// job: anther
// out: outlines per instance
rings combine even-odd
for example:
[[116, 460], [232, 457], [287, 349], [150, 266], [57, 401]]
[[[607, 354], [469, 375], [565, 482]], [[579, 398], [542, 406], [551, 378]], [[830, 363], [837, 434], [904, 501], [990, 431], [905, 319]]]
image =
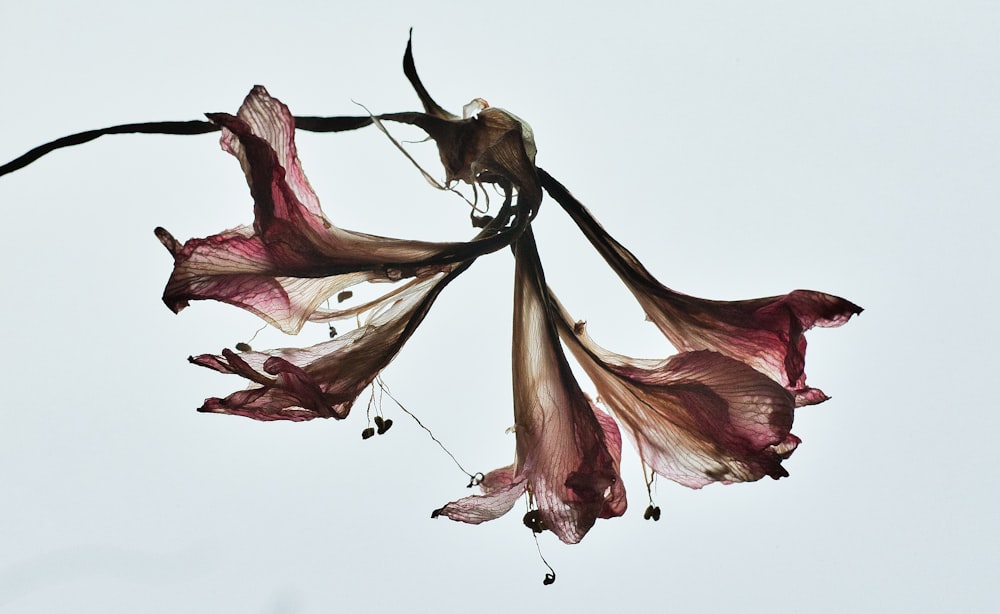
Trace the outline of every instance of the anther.
[[544, 531], [546, 527], [545, 527], [544, 522], [540, 514], [539, 510], [530, 510], [523, 518], [524, 525], [532, 530], [536, 534]]
[[391, 427], [393, 423], [392, 419], [386, 419], [382, 420], [380, 417], [376, 416], [375, 421], [378, 426], [377, 433], [380, 435], [385, 434]]

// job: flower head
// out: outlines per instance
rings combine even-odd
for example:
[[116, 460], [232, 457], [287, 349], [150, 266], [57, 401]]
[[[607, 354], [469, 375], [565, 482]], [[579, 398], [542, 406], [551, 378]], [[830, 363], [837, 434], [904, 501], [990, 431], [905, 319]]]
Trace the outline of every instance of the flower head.
[[[862, 308], [830, 294], [799, 290], [782, 296], [731, 302], [697, 299], [661, 285], [627, 249], [612, 238], [564, 186], [535, 165], [536, 147], [531, 127], [518, 117], [475, 98], [460, 117], [438, 106], [417, 76], [408, 44], [403, 67], [423, 106], [423, 112], [391, 113], [336, 123], [356, 128], [371, 123], [388, 134], [386, 121], [417, 125], [435, 141], [444, 172], [444, 186], [420, 169], [438, 187], [495, 185], [505, 197], [494, 217], [473, 218], [479, 232], [468, 242], [439, 243], [382, 237], [338, 228], [324, 214], [298, 160], [294, 141], [295, 117], [260, 86], [253, 89], [236, 115], [217, 113], [208, 117], [222, 129], [222, 148], [239, 160], [254, 200], [254, 223], [181, 244], [162, 228], [156, 233], [175, 259], [163, 300], [176, 312], [193, 299], [216, 299], [250, 310], [285, 332], [296, 334], [307, 321], [329, 321], [369, 314], [356, 330], [308, 348], [202, 354], [191, 362], [248, 380], [249, 387], [223, 398], [208, 398], [200, 410], [268, 420], [345, 419], [358, 395], [378, 377], [416, 330], [443, 289], [478, 258], [510, 244], [516, 257], [512, 361], [515, 461], [484, 475], [480, 483], [482, 493], [449, 502], [432, 514], [475, 525], [505, 515], [526, 494], [530, 510], [524, 520], [535, 532], [550, 530], [565, 543], [578, 543], [600, 518], [618, 517], [626, 511], [625, 491], [619, 472], [622, 442], [619, 421], [645, 463], [657, 473], [689, 487], [787, 476], [782, 464], [801, 442], [791, 431], [796, 406], [826, 400], [824, 393], [805, 384], [805, 331], [814, 326], [839, 326]], [[596, 344], [549, 290], [530, 226], [542, 202], [543, 190], [560, 203], [680, 353], [663, 360], [639, 360], [617, 354]], [[321, 306], [328, 298], [358, 283], [397, 280], [398, 286], [363, 306], [333, 310]], [[599, 392], [597, 403], [585, 394], [574, 376], [561, 345], [565, 343]]]

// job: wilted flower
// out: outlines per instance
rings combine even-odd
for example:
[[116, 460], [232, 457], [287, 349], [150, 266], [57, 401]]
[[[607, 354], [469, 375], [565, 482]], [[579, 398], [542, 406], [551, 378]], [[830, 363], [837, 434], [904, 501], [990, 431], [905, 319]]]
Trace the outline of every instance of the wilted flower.
[[380, 307], [364, 325], [332, 340], [308, 348], [236, 353], [225, 349], [221, 356], [205, 355], [190, 358], [191, 362], [223, 372], [239, 375], [256, 384], [248, 390], [233, 393], [224, 399], [212, 398], [206, 400], [200, 411], [240, 415], [260, 420], [309, 420], [315, 418], [345, 418], [356, 398], [392, 360], [422, 320], [440, 292], [463, 268], [409, 282], [404, 291], [382, 300], [385, 305]]
[[805, 361], [806, 341], [804, 332], [815, 326], [834, 327], [844, 324], [852, 316], [861, 312], [862, 308], [842, 298], [815, 291], [797, 290], [783, 296], [736, 301], [717, 301], [701, 299], [674, 291], [658, 282], [631, 252], [610, 236], [584, 206], [571, 195], [567, 189], [543, 170], [539, 169], [541, 181], [546, 191], [559, 202], [626, 285], [652, 320], [674, 346], [683, 351], [707, 349], [716, 351], [741, 361], [766, 374], [795, 394], [796, 405], [816, 404], [829, 398], [820, 390], [806, 386]]
[[704, 350], [681, 353], [664, 360], [639, 360], [612, 353], [594, 343], [582, 323], [572, 324], [566, 310], [553, 298], [558, 310], [556, 318], [560, 335], [596, 386], [602, 400], [622, 423], [634, 442], [642, 460], [657, 473], [686, 486], [698, 488], [715, 481], [729, 482], [754, 481], [766, 475], [775, 478], [788, 476], [780, 463], [792, 453], [800, 440], [789, 432], [793, 423], [794, 397], [776, 382], [745, 364], [716, 352]]
[[625, 494], [618, 470], [622, 440], [613, 420], [594, 406], [579, 387], [563, 354], [546, 295], [546, 285], [532, 235], [528, 229], [515, 244], [516, 259], [513, 348], [513, 370], [516, 458], [514, 465], [489, 473], [483, 483], [484, 496], [476, 495], [448, 504], [433, 514], [475, 524], [495, 518], [509, 511], [520, 494], [527, 491], [537, 508], [539, 522], [535, 527], [550, 529], [565, 543], [579, 542], [598, 518], [621, 516], [626, 508]]
[[325, 300], [353, 285], [368, 281], [386, 281], [431, 274], [505, 246], [518, 231], [514, 228], [487, 227], [469, 243], [435, 243], [387, 238], [340, 229], [326, 218], [298, 160], [294, 140], [295, 121], [285, 105], [270, 96], [262, 86], [253, 88], [236, 117], [220, 113], [208, 115], [212, 121], [223, 127], [222, 148], [240, 160], [254, 200], [255, 221], [252, 228], [243, 226], [203, 239], [192, 239], [182, 246], [165, 230], [159, 227], [155, 233], [174, 256], [175, 266], [164, 292], [164, 301], [176, 313], [194, 299], [213, 299], [233, 304], [255, 313], [285, 332], [295, 333]]
[[[430, 97], [416, 73], [408, 45], [403, 67], [425, 110], [372, 116], [372, 123], [388, 134], [384, 121], [417, 125], [436, 141], [446, 176], [442, 185], [421, 169], [435, 186], [493, 183], [507, 196], [496, 218], [480, 219], [481, 232], [469, 243], [430, 243], [374, 236], [338, 229], [323, 214], [295, 155], [293, 116], [260, 86], [251, 92], [237, 116], [214, 114], [208, 117], [223, 127], [223, 148], [240, 160], [255, 202], [255, 224], [181, 246], [163, 230], [156, 231], [177, 261], [164, 298], [177, 311], [191, 298], [214, 298], [248, 308], [287, 332], [296, 332], [306, 320], [323, 321], [371, 310], [373, 315], [359, 329], [311, 348], [198, 356], [192, 362], [251, 380], [251, 388], [222, 399], [207, 399], [202, 411], [237, 414], [263, 420], [345, 417], [355, 399], [395, 357], [445, 285], [483, 254], [513, 243], [516, 262], [513, 356], [515, 463], [484, 475], [480, 485], [483, 493], [451, 502], [433, 513], [473, 525], [502, 516], [527, 492], [531, 510], [524, 520], [534, 531], [550, 530], [566, 543], [579, 542], [597, 519], [623, 515], [627, 504], [619, 470], [621, 439], [616, 423], [584, 394], [571, 372], [560, 343], [561, 336], [635, 444], [643, 461], [655, 472], [689, 487], [788, 475], [781, 464], [800, 442], [790, 431], [795, 406], [825, 400], [826, 395], [805, 385], [803, 333], [813, 326], [838, 326], [861, 309], [846, 300], [817, 292], [797, 291], [781, 297], [730, 302], [699, 300], [662, 286], [627, 249], [613, 239], [563, 185], [534, 165], [536, 147], [532, 131], [520, 118], [477, 99], [466, 106], [464, 118], [447, 112]], [[540, 205], [543, 187], [565, 209], [681, 354], [659, 361], [630, 359], [599, 347], [548, 290], [529, 224]], [[357, 283], [413, 277], [406, 285], [352, 311], [324, 311], [320, 304]]]

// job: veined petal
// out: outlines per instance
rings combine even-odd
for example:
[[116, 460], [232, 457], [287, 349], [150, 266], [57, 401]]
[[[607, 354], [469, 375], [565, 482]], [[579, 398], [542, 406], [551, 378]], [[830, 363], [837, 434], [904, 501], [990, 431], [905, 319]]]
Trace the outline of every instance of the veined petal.
[[296, 333], [325, 300], [338, 293], [360, 283], [384, 279], [384, 275], [371, 270], [317, 278], [307, 278], [276, 275], [277, 268], [273, 263], [267, 249], [249, 227], [244, 226], [203, 239], [191, 239], [182, 246], [163, 228], [156, 229], [157, 236], [169, 249], [173, 246], [176, 265], [164, 292], [164, 301], [176, 313], [188, 305], [190, 300], [210, 299], [234, 305], [255, 314], [286, 333]]
[[513, 360], [515, 431], [517, 442], [516, 474], [526, 476], [529, 491], [537, 507], [544, 525], [566, 543], [579, 542], [598, 518], [623, 514], [625, 508], [624, 489], [618, 470], [621, 440], [615, 424], [605, 416], [603, 420], [579, 387], [564, 356], [546, 298], [544, 277], [530, 229], [524, 233], [515, 246], [516, 261]]
[[661, 361], [632, 359], [603, 349], [590, 338], [582, 324], [572, 324], [564, 308], [552, 297], [552, 303], [558, 307], [557, 324], [561, 337], [596, 386], [601, 399], [617, 416], [633, 440], [642, 458], [655, 472], [689, 487], [698, 488], [712, 482], [754, 481], [766, 475], [776, 478], [788, 475], [779, 463], [793, 451], [799, 440], [790, 433], [794, 411], [793, 395], [776, 382], [745, 364], [716, 352], [703, 350], [683, 353]]
[[442, 289], [466, 267], [457, 267], [449, 273], [441, 273], [413, 283], [403, 292], [391, 295], [384, 305], [373, 313], [365, 324], [332, 340], [302, 349], [283, 349], [260, 352], [252, 351], [240, 353], [224, 350], [221, 355], [203, 355], [191, 358], [191, 362], [225, 373], [240, 375], [253, 383], [249, 389], [231, 394], [224, 399], [209, 397], [199, 411], [239, 415], [261, 420], [308, 420], [316, 418], [345, 418], [356, 398], [393, 359], [424, 317]]
[[511, 510], [516, 502], [525, 492], [527, 485], [523, 476], [519, 477], [515, 476], [514, 464], [487, 473], [479, 485], [483, 495], [472, 495], [449, 503], [433, 512], [432, 517], [444, 516], [456, 521], [472, 524], [477, 524], [498, 518]]
[[683, 351], [713, 350], [741, 361], [766, 374], [795, 394], [797, 406], [821, 402], [829, 398], [821, 391], [807, 386], [805, 369], [806, 331], [815, 326], [836, 327], [846, 323], [852, 315], [861, 313], [862, 308], [842, 298], [816, 291], [796, 290], [786, 295], [739, 301], [716, 301], [697, 298], [674, 291], [658, 282], [633, 254], [609, 235], [584, 206], [571, 195], [567, 189], [542, 169], [537, 169], [541, 183], [553, 198], [559, 202], [640, 303], [648, 316], [676, 348]]

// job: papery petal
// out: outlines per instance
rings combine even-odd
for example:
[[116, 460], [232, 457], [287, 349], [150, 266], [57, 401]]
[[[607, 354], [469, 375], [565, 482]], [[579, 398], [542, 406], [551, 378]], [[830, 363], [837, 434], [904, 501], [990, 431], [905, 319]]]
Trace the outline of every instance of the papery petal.
[[322, 303], [330, 297], [359, 283], [384, 279], [384, 275], [371, 270], [319, 278], [307, 278], [276, 275], [277, 268], [273, 265], [267, 249], [250, 228], [245, 226], [203, 239], [191, 239], [182, 246], [163, 228], [156, 229], [157, 237], [174, 253], [176, 266], [164, 293], [164, 300], [174, 312], [179, 312], [192, 300], [212, 299], [239, 307], [251, 312], [287, 333], [296, 333]]
[[793, 451], [799, 440], [790, 433], [794, 411], [793, 395], [776, 382], [745, 364], [716, 352], [702, 350], [683, 353], [661, 361], [633, 359], [604, 350], [592, 340], [581, 324], [571, 324], [568, 315], [560, 304], [557, 324], [563, 340], [596, 386], [601, 399], [616, 415], [632, 438], [643, 460], [659, 474], [690, 487], [698, 488], [714, 481], [732, 482], [757, 480], [766, 475], [776, 478], [788, 475], [779, 462]]
[[406, 291], [391, 296], [382, 309], [375, 311], [365, 324], [334, 339], [308, 348], [236, 353], [225, 349], [221, 355], [203, 355], [190, 359], [194, 363], [225, 373], [240, 375], [256, 384], [249, 389], [234, 393], [223, 399], [209, 397], [199, 411], [239, 415], [261, 420], [308, 420], [316, 418], [345, 418], [355, 399], [393, 359], [426, 314], [442, 289], [466, 267], [456, 267], [453, 271], [413, 282]]
[[246, 308], [291, 334], [297, 332], [316, 307], [335, 293], [362, 281], [388, 280], [427, 275], [508, 245], [514, 233], [498, 229], [484, 230], [477, 239], [464, 243], [439, 243], [394, 239], [339, 229], [325, 217], [298, 161], [294, 141], [294, 118], [285, 106], [259, 86], [252, 90], [237, 115], [211, 114], [208, 118], [223, 127], [222, 147], [241, 162], [255, 203], [254, 228], [241, 227], [204, 239], [194, 239], [181, 246], [167, 231], [157, 228], [157, 235], [174, 256], [175, 266], [164, 293], [164, 302], [176, 312], [195, 299], [215, 299]]
[[834, 327], [844, 324], [853, 315], [861, 313], [862, 308], [842, 298], [816, 291], [796, 290], [786, 295], [739, 301], [715, 301], [697, 298], [674, 291], [658, 282], [632, 253], [610, 236], [584, 206], [571, 195], [568, 190], [543, 170], [537, 169], [541, 183], [551, 196], [560, 203], [637, 299], [650, 318], [679, 351], [714, 350], [746, 363], [782, 384], [795, 395], [797, 406], [817, 403], [827, 399], [821, 390], [807, 387], [805, 369], [806, 331], [815, 326]]
[[598, 518], [624, 513], [624, 490], [618, 471], [621, 440], [613, 421], [601, 418], [578, 385], [563, 354], [546, 299], [544, 277], [530, 229], [524, 233], [515, 246], [516, 261], [513, 360], [515, 431], [517, 442], [517, 475], [523, 475], [545, 526], [566, 543], [579, 542]]
[[483, 495], [472, 495], [449, 503], [433, 512], [432, 517], [444, 516], [453, 520], [473, 524], [477, 524], [498, 518], [511, 510], [516, 502], [525, 492], [527, 484], [524, 477], [516, 477], [514, 465], [498, 469], [486, 474], [480, 484]]

